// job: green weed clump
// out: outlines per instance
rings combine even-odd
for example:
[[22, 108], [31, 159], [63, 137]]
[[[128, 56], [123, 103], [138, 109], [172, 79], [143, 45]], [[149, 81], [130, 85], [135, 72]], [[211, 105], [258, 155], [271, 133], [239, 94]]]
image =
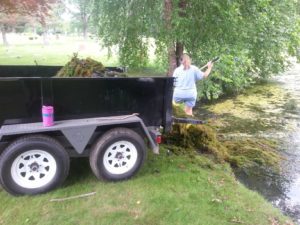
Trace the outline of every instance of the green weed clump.
[[174, 124], [172, 130], [169, 135], [168, 138], [171, 144], [177, 146], [176, 152], [189, 152], [189, 154], [194, 151], [195, 152], [208, 153], [213, 155], [218, 162], [223, 162], [227, 161], [229, 156], [226, 148], [217, 139], [215, 131], [206, 125], [179, 124]]
[[188, 117], [185, 112], [184, 109], [184, 105], [179, 103], [180, 104], [173, 102], [172, 106], [173, 114], [175, 117], [182, 118], [186, 118]]
[[274, 170], [278, 171], [280, 161], [283, 159], [276, 150], [276, 144], [272, 141], [262, 139], [254, 140], [246, 139], [244, 140], [237, 140], [227, 141], [224, 143], [230, 155], [229, 161], [232, 166], [240, 168], [257, 166], [267, 168], [265, 167], [270, 167]]
[[74, 55], [70, 61], [59, 71], [58, 72], [56, 76], [59, 77], [91, 77], [96, 74], [102, 75], [105, 71], [105, 68], [102, 63], [92, 59], [91, 58], [81, 59], [78, 58], [78, 54], [74, 54]]
[[[173, 124], [172, 131], [168, 134], [166, 138], [169, 142], [168, 144], [173, 146], [169, 148], [173, 153], [178, 154], [185, 154], [191, 156], [195, 155], [196, 152], [209, 153], [213, 155], [217, 160], [219, 162], [224, 162], [228, 159], [228, 154], [226, 149], [218, 140], [216, 136], [216, 132], [211, 128], [206, 125], [202, 125], [198, 124], [197, 125], [189, 124]], [[182, 104], [177, 104], [173, 103], [173, 115], [177, 117], [186, 118], [187, 116], [184, 111]]]
[[[215, 130], [207, 125], [197, 124], [198, 125], [188, 124], [173, 124], [172, 131], [167, 136], [168, 144], [171, 145], [170, 150], [177, 155], [189, 155], [192, 159], [195, 154], [204, 153], [211, 155], [218, 163], [228, 162], [231, 166], [241, 168], [246, 168], [259, 166], [265, 168], [270, 168], [274, 171], [278, 171], [279, 167], [278, 166], [282, 158], [276, 150], [277, 143], [264, 139], [258, 139], [254, 140], [246, 139], [232, 140], [220, 141]], [[174, 113], [177, 117], [182, 111], [181, 106], [173, 105]]]

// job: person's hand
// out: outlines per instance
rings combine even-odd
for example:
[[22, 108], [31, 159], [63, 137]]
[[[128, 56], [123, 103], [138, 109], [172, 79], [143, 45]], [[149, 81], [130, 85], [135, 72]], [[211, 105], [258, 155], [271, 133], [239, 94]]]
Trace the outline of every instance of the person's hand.
[[209, 61], [207, 64], [208, 69], [212, 69], [213, 65], [212, 61]]

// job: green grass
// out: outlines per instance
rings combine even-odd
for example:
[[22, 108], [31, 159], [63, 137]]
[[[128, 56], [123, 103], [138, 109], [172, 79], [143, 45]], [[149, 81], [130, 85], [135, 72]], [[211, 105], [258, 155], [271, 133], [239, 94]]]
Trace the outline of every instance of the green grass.
[[[185, 156], [167, 155], [167, 147], [163, 147], [160, 155], [156, 156], [150, 153], [144, 167], [136, 177], [125, 182], [111, 183], [98, 181], [91, 172], [86, 160], [77, 160], [73, 163], [71, 172], [63, 187], [44, 195], [29, 197], [13, 197], [0, 189], [0, 224], [40, 224], [44, 225], [53, 224], [81, 224], [85, 225], [92, 224], [127, 224], [162, 224], [184, 224], [219, 225], [236, 224], [263, 225], [271, 224], [271, 221], [278, 221], [278, 224], [285, 224], [288, 219], [282, 216], [278, 209], [274, 208], [255, 192], [250, 191], [235, 180], [227, 164], [216, 164], [203, 156], [199, 156], [192, 160]], [[50, 202], [51, 199], [78, 195], [96, 191], [95, 195], [89, 197], [58, 202]]]
[[83, 41], [77, 38], [73, 37], [63, 37], [58, 40], [55, 39], [50, 41], [49, 45], [43, 45], [41, 40], [29, 41], [26, 36], [18, 36], [13, 39], [12, 37], [12, 44], [7, 47], [0, 45], [0, 65], [36, 65], [35, 60], [38, 65], [64, 65], [73, 55], [73, 53], [78, 53], [80, 58], [91, 57], [98, 61], [101, 61], [104, 65], [109, 66], [117, 65], [118, 60], [116, 56], [108, 57], [108, 52], [106, 48], [102, 48], [100, 44], [93, 40]]
[[[36, 63], [39, 65], [65, 65], [70, 60], [74, 53], [78, 53], [79, 58], [83, 58], [90, 57], [101, 62], [106, 66], [121, 66], [118, 60], [117, 54], [117, 50], [113, 49], [110, 57], [108, 53], [108, 49], [101, 46], [101, 43], [90, 39], [86, 41], [81, 40], [77, 37], [62, 37], [58, 40], [51, 38], [49, 45], [43, 45], [40, 37], [38, 40], [30, 40], [27, 38], [31, 35], [24, 36], [16, 35], [12, 35], [11, 40], [11, 45], [6, 47], [0, 44], [0, 65], [36, 65]], [[166, 70], [158, 69], [151, 61], [146, 68], [134, 69], [129, 68], [128, 73], [131, 76], [166, 76]]]

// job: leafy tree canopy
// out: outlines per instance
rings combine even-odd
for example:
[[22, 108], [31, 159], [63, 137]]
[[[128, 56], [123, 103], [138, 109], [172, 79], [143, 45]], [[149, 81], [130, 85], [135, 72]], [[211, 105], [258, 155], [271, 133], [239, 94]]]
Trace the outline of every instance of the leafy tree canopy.
[[15, 13], [29, 15], [36, 16], [42, 18], [43, 18], [48, 15], [48, 12], [51, 8], [51, 4], [52, 4], [58, 1], [56, 0], [1, 0], [0, 5], [0, 13], [10, 14], [14, 14]]
[[8, 45], [6, 34], [10, 29], [18, 23], [24, 24], [30, 21], [32, 17], [36, 20], [44, 27], [46, 26], [46, 20], [50, 15], [50, 11], [53, 4], [61, 0], [1, 0], [0, 5], [0, 30], [2, 35], [3, 43], [4, 45]]
[[99, 37], [103, 40], [106, 46], [118, 45], [120, 50], [120, 62], [130, 66], [142, 66], [147, 64], [149, 43], [146, 38], [155, 38], [157, 58], [162, 59], [166, 69], [171, 57], [178, 57], [181, 52], [176, 50], [179, 45], [192, 56], [195, 64], [203, 64], [216, 55], [221, 55], [222, 61], [215, 66], [214, 73], [205, 83], [200, 83], [202, 92], [199, 97], [216, 98], [224, 93], [240, 91], [257, 77], [267, 77], [284, 69], [289, 55], [296, 56], [300, 59], [300, 35], [299, 2], [294, 0], [214, 0], [210, 1], [198, 0], [116, 0], [100, 0], [95, 2], [94, 12], [95, 22], [98, 28]]
[[83, 36], [86, 40], [87, 36], [87, 32], [91, 30], [91, 18], [94, 4], [94, 0], [65, 0], [65, 2], [73, 6], [73, 9], [69, 7], [67, 7], [69, 12], [73, 15], [73, 26], [77, 28], [82, 31]]

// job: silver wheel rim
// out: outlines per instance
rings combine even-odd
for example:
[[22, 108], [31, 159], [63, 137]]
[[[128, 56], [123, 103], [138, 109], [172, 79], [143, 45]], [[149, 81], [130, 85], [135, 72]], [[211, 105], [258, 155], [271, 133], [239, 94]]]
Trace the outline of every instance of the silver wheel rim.
[[103, 163], [105, 168], [109, 173], [119, 175], [119, 174], [123, 174], [129, 171], [133, 168], [137, 161], [137, 157], [138, 155], [136, 147], [130, 142], [128, 141], [119, 141], [109, 146], [105, 152], [103, 159]]
[[57, 170], [57, 165], [55, 160], [53, 156], [47, 152], [42, 150], [30, 150], [21, 154], [14, 160], [11, 168], [11, 172], [12, 178], [16, 184], [24, 188], [30, 189], [39, 188], [44, 186], [51, 182], [55, 175]]

